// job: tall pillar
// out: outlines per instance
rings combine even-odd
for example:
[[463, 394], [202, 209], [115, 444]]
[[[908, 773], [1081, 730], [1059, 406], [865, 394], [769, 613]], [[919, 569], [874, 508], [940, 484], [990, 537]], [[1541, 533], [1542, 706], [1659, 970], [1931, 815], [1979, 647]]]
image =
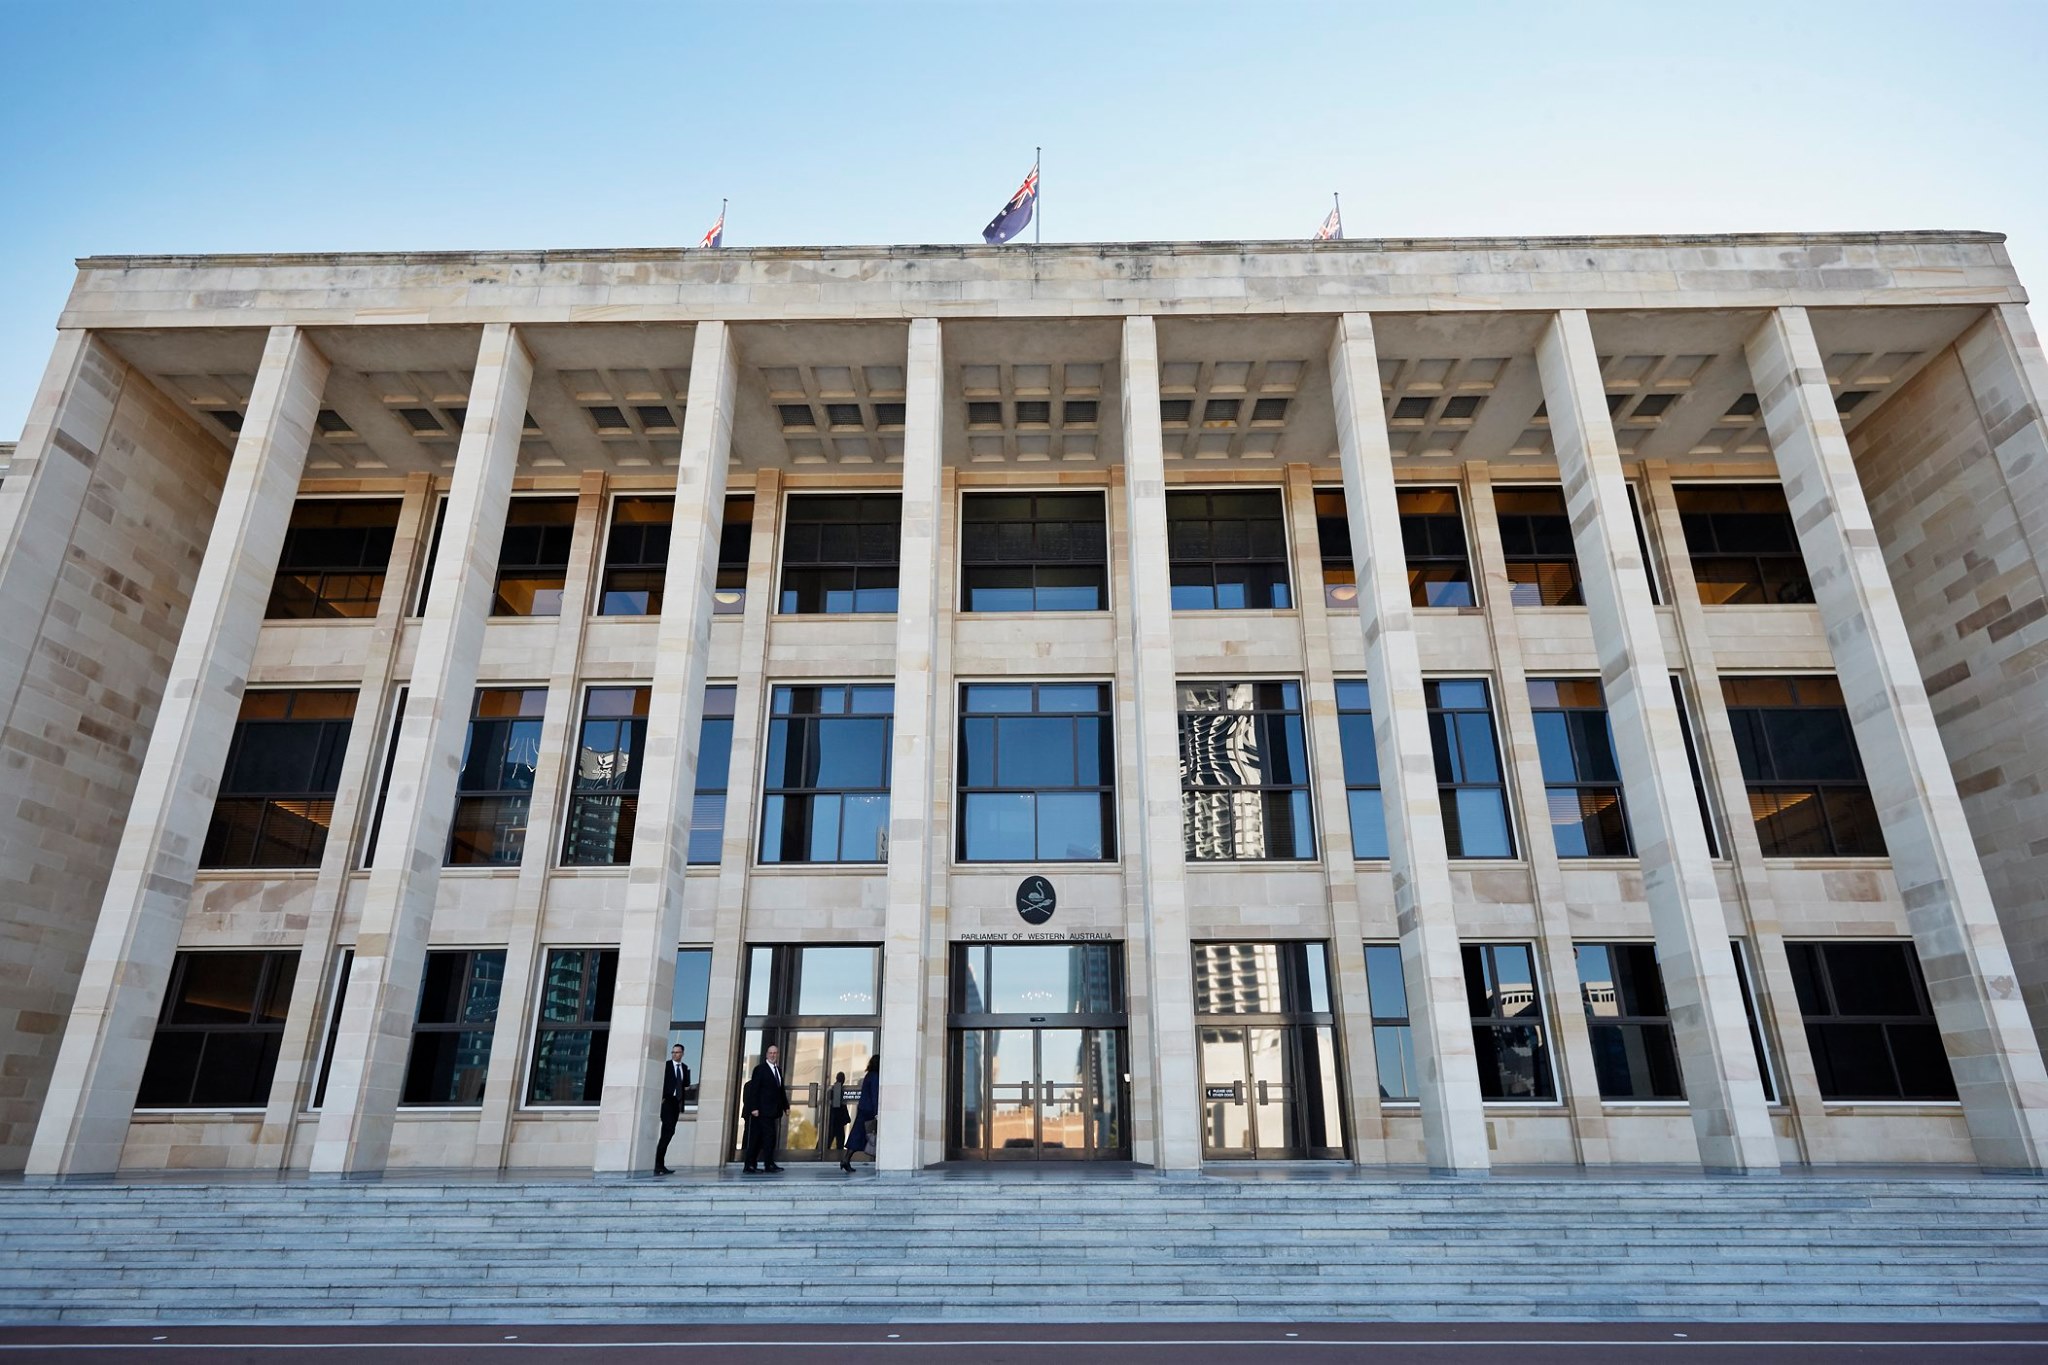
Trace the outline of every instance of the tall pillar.
[[1380, 389], [1376, 347], [1369, 315], [1354, 313], [1340, 315], [1328, 358], [1372, 697], [1372, 722], [1381, 778], [1402, 955], [1420, 1083], [1425, 1149], [1432, 1169], [1478, 1174], [1490, 1165], [1442, 816]]
[[1992, 1169], [2040, 1170], [2048, 1159], [2048, 1080], [2014, 976], [2014, 971], [1839, 417], [1809, 319], [1804, 308], [1780, 308], [1747, 342], [1746, 353], [1892, 864], [1978, 1159]]
[[1601, 668], [1602, 683], [1691, 1116], [1703, 1166], [1729, 1171], [1774, 1171], [1779, 1159], [1730, 951], [1727, 921], [1700, 817], [1663, 644], [1624, 482], [1588, 316], [1583, 310], [1565, 310], [1551, 319], [1538, 346], [1539, 371], [1574, 534], [1575, 550]]
[[681, 935], [691, 809], [696, 773], [737, 382], [733, 337], [723, 321], [696, 324], [669, 553], [650, 696], [646, 747], [614, 992], [610, 1048], [601, 1099], [593, 1169], [616, 1174], [652, 1168], [678, 943]]
[[935, 844], [943, 850], [945, 825], [933, 820], [935, 734], [940, 714], [936, 675], [938, 604], [941, 576], [943, 369], [941, 329], [935, 318], [910, 322], [906, 375], [906, 402], [888, 849], [882, 976], [881, 1068], [877, 1162], [884, 1171], [912, 1171], [918, 1166], [924, 1089], [920, 1075], [925, 999], [925, 945], [930, 911]]
[[1200, 1110], [1194, 1042], [1193, 977], [1188, 914], [1162, 431], [1159, 408], [1159, 366], [1155, 320], [1149, 317], [1126, 318], [1122, 341], [1121, 380], [1126, 512], [1131, 586], [1132, 662], [1136, 702], [1137, 771], [1143, 823], [1136, 836], [1152, 1026], [1150, 1030], [1155, 1168], [1162, 1171], [1193, 1172], [1201, 1167]]
[[424, 959], [453, 811], [457, 783], [533, 369], [531, 358], [509, 324], [485, 325], [413, 666], [365, 903], [360, 916], [353, 965], [310, 1165], [315, 1174], [351, 1174], [381, 1171], [386, 1163], [417, 1009]]
[[112, 1172], [118, 1164], [191, 893], [197, 858], [204, 840], [329, 367], [299, 329], [280, 325], [269, 333], [143, 764], [27, 1165], [28, 1173], [45, 1176]]

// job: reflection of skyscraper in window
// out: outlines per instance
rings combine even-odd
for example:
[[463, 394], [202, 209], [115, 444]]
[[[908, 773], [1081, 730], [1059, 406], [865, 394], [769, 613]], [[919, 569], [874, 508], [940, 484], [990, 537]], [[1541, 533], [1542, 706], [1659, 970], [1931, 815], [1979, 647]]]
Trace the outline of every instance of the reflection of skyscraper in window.
[[[603, 864], [612, 862], [620, 831], [622, 803], [618, 797], [590, 797], [570, 802], [568, 825], [566, 861], [572, 864]], [[577, 790], [598, 791], [617, 788], [630, 767], [632, 755], [611, 747], [597, 749], [586, 746], [578, 750], [576, 784]]]
[[1254, 715], [1248, 710], [1223, 710], [1227, 706], [1251, 706], [1249, 687], [1219, 685], [1184, 686], [1181, 723], [1182, 782], [1188, 792], [1186, 837], [1190, 856], [1203, 859], [1243, 859], [1264, 857], [1267, 845], [1262, 797], [1256, 785], [1265, 766]]

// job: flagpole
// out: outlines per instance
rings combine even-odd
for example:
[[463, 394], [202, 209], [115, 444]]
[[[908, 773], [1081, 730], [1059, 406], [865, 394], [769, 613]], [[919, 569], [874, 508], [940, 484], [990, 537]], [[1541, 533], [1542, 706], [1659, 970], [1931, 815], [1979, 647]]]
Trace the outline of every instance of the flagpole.
[[1035, 147], [1034, 164], [1034, 173], [1037, 177], [1037, 184], [1034, 196], [1035, 200], [1033, 219], [1034, 225], [1034, 245], [1042, 243], [1042, 146]]
[[722, 249], [722, 241], [726, 224], [727, 207], [729, 203], [728, 199], [722, 197], [721, 204], [721, 211], [719, 220], [720, 228], [720, 239], [719, 244]]

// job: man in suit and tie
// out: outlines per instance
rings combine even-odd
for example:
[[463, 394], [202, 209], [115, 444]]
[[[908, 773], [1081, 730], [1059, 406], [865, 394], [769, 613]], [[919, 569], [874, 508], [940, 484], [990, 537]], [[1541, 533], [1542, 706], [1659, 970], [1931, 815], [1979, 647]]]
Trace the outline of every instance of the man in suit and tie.
[[667, 1175], [672, 1173], [665, 1160], [691, 1081], [691, 1073], [684, 1061], [685, 1049], [681, 1044], [675, 1044], [664, 1072], [663, 1089], [660, 1113], [661, 1125], [660, 1136], [655, 1157], [655, 1174]]
[[785, 1084], [779, 1070], [780, 1048], [771, 1044], [766, 1050], [764, 1059], [756, 1065], [743, 1091], [742, 1108], [746, 1127], [742, 1153], [744, 1173], [757, 1173], [757, 1161], [764, 1161], [766, 1172], [777, 1173], [783, 1169], [773, 1159], [779, 1122], [789, 1106]]

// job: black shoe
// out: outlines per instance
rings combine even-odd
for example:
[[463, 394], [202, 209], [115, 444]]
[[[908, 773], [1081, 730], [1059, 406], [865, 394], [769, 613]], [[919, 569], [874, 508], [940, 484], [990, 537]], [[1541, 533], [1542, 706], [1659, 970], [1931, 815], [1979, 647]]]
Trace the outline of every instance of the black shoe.
[[760, 1172], [755, 1165], [747, 1165], [743, 1167], [743, 1173], [752, 1174]]
[[843, 1171], [847, 1173], [852, 1173], [853, 1167], [849, 1157], [843, 1160], [840, 1164]]
[[655, 1174], [661, 1176], [665, 1176], [673, 1174], [672, 1169], [664, 1166], [660, 1166], [655, 1169]]
[[784, 1168], [776, 1164], [770, 1163], [765, 1167], [766, 1173], [782, 1173]]

